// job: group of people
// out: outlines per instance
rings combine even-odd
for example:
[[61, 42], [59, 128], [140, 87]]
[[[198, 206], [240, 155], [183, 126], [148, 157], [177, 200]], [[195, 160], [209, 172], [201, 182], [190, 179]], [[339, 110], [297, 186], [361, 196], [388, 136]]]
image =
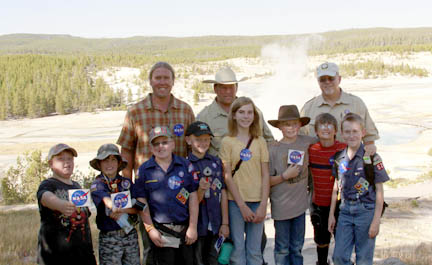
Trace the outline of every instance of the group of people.
[[[334, 264], [352, 264], [351, 255], [355, 246], [356, 264], [372, 264], [375, 240], [378, 233], [384, 198], [382, 183], [389, 180], [381, 159], [377, 154], [374, 141], [378, 139], [378, 132], [362, 100], [341, 90], [338, 65], [324, 62], [317, 69], [317, 79], [322, 93], [306, 103], [299, 113], [296, 105], [284, 105], [279, 108], [278, 118], [267, 122], [282, 132], [282, 139], [275, 141], [261, 112], [249, 97], [236, 97], [239, 80], [229, 67], [220, 69], [213, 80], [204, 80], [205, 83], [212, 83], [216, 96], [213, 102], [199, 113], [196, 118], [191, 107], [171, 94], [175, 79], [174, 69], [166, 62], [158, 62], [150, 69], [149, 76], [152, 93], [128, 109], [117, 145], [121, 145], [121, 152], [114, 143], [102, 145], [90, 165], [100, 172], [90, 187], [90, 193], [97, 210], [96, 222], [99, 230], [99, 264], [140, 264], [140, 255], [136, 225], [138, 215], [143, 244], [142, 256], [144, 264], [218, 264], [218, 253], [221, 241], [230, 239], [234, 243], [229, 264], [264, 265], [263, 249], [265, 245], [264, 220], [266, 216], [268, 199], [271, 203], [271, 215], [274, 220], [275, 234], [274, 260], [276, 264], [303, 264], [302, 250], [305, 234], [306, 210], [310, 208], [319, 265], [328, 263], [328, 253], [331, 234], [335, 234]], [[57, 144], [50, 149], [48, 159], [53, 175], [41, 183], [37, 195], [41, 218], [41, 225], [38, 242], [39, 264], [95, 264], [88, 219], [90, 212], [87, 207], [78, 207], [68, 200], [68, 190], [80, 188], [78, 183], [71, 180], [77, 150], [65, 144]], [[126, 191], [132, 198], [133, 206], [129, 208], [116, 207], [110, 195]], [[367, 171], [372, 168], [372, 177]]]

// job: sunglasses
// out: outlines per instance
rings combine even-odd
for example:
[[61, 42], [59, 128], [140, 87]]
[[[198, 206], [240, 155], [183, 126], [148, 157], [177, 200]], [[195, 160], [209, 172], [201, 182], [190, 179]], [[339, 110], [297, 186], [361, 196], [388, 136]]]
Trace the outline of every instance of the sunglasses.
[[336, 78], [337, 77], [329, 76], [323, 76], [319, 78], [319, 82], [324, 83], [328, 81], [333, 82]]
[[164, 146], [168, 145], [169, 141], [161, 141], [159, 142], [153, 142], [151, 143], [153, 147], [157, 147], [161, 145]]

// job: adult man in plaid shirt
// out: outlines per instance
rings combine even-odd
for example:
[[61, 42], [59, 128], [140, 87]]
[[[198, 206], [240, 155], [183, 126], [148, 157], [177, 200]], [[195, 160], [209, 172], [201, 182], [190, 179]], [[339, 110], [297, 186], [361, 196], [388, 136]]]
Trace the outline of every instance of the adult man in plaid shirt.
[[[121, 147], [121, 154], [128, 162], [128, 166], [122, 172], [124, 177], [132, 178], [134, 172], [137, 177], [137, 171], [141, 164], [148, 160], [152, 155], [150, 149], [149, 134], [152, 129], [157, 126], [166, 126], [171, 129], [175, 144], [174, 153], [179, 156], [187, 157], [187, 145], [184, 137], [184, 133], [187, 127], [195, 120], [192, 108], [186, 103], [174, 97], [171, 93], [175, 78], [174, 70], [171, 65], [165, 62], [157, 62], [151, 69], [149, 75], [149, 81], [153, 91], [148, 96], [128, 109], [126, 115], [121, 133], [117, 142]], [[143, 258], [144, 264], [153, 264], [150, 251], [150, 240], [140, 221], [140, 229], [142, 233], [143, 248]]]
[[183, 157], [187, 157], [187, 145], [184, 139], [184, 132], [188, 126], [195, 120], [192, 108], [186, 103], [174, 97], [171, 93], [174, 82], [175, 76], [173, 68], [167, 62], [158, 62], [150, 69], [149, 78], [153, 93], [151, 93], [145, 98], [128, 109], [124, 122], [122, 130], [117, 142], [121, 147], [121, 153], [124, 158], [128, 160], [128, 166], [123, 171], [123, 177], [132, 178], [132, 172], [136, 172], [140, 165], [151, 157], [151, 153], [149, 144], [149, 133], [151, 129], [157, 126], [166, 126], [170, 128], [174, 137], [175, 143], [175, 154]]

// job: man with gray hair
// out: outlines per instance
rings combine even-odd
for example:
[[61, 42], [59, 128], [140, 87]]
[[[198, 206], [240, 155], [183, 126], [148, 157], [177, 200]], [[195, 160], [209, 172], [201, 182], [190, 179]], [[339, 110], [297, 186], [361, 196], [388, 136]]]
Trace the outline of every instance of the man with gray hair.
[[[316, 72], [317, 81], [321, 90], [321, 95], [317, 96], [306, 102], [301, 111], [301, 116], [306, 116], [311, 118], [310, 123], [302, 129], [302, 133], [311, 136], [316, 136], [314, 128], [316, 116], [322, 113], [329, 113], [334, 116], [339, 124], [345, 115], [352, 112], [361, 116], [364, 120], [365, 124], [366, 134], [363, 138], [363, 142], [367, 153], [372, 154], [376, 152], [375, 140], [379, 139], [378, 131], [372, 119], [364, 102], [359, 97], [349, 93], [344, 92], [339, 85], [341, 82], [341, 77], [339, 73], [339, 67], [334, 63], [326, 62], [317, 67]], [[336, 140], [343, 141], [341, 134], [341, 130], [337, 130]]]

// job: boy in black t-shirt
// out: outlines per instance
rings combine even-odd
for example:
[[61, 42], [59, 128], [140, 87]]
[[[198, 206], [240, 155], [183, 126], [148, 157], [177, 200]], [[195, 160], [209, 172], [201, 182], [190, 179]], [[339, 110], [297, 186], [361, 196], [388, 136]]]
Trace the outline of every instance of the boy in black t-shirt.
[[74, 168], [74, 159], [77, 155], [76, 150], [65, 144], [57, 144], [50, 149], [48, 156], [49, 165], [52, 171], [52, 176], [41, 183], [37, 192], [37, 196], [41, 221], [40, 229], [38, 239], [38, 263], [47, 265], [54, 264], [97, 264], [93, 252], [91, 234], [88, 219], [90, 212], [87, 207], [76, 207], [73, 203], [68, 200], [68, 190], [81, 188], [78, 183], [70, 179]]

